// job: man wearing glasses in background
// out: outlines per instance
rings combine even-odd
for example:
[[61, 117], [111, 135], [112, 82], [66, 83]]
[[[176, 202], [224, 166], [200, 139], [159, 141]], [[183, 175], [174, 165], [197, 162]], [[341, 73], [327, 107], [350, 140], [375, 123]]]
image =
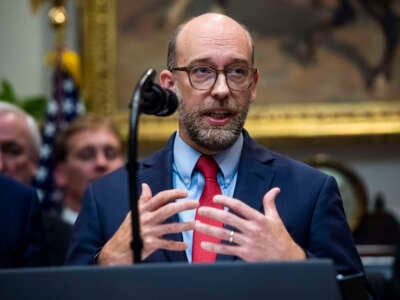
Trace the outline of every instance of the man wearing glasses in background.
[[[254, 48], [253, 41], [248, 31], [234, 20], [224, 15], [208, 13], [194, 18], [180, 26], [173, 35], [168, 46], [168, 68], [160, 73], [160, 85], [176, 92], [180, 101], [179, 112], [179, 130], [173, 134], [165, 147], [140, 163], [138, 170], [138, 183], [141, 189], [139, 204], [141, 231], [143, 242], [142, 261], [149, 262], [184, 261], [192, 263], [226, 260], [261, 261], [282, 260], [303, 260], [310, 257], [331, 258], [334, 262], [338, 273], [349, 274], [364, 272], [343, 212], [341, 200], [335, 180], [310, 167], [268, 150], [256, 143], [243, 128], [249, 107], [256, 97], [256, 87], [259, 76], [254, 64]], [[134, 263], [130, 247], [131, 227], [126, 169], [122, 168], [91, 185], [85, 194], [82, 210], [75, 226], [67, 260], [68, 264], [125, 265]]]

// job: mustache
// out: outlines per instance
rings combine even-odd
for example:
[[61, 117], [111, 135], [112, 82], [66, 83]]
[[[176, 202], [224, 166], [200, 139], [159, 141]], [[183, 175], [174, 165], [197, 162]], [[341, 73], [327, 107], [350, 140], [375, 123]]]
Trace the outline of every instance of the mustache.
[[245, 107], [249, 105], [248, 103], [243, 103], [240, 105], [237, 104], [235, 100], [229, 97], [222, 99], [216, 99], [204, 101], [197, 105], [195, 112], [193, 109], [189, 109], [187, 105], [183, 99], [180, 89], [176, 84], [174, 91], [178, 99], [179, 103], [178, 109], [178, 113], [184, 110], [188, 112], [191, 111], [191, 113], [203, 114], [212, 111], [225, 110], [233, 114], [240, 113]]
[[232, 113], [240, 111], [240, 106], [236, 104], [234, 100], [226, 100], [224, 101], [214, 101], [211, 103], [202, 103], [199, 107], [199, 112], [203, 112], [218, 111], [220, 110], [232, 112]]

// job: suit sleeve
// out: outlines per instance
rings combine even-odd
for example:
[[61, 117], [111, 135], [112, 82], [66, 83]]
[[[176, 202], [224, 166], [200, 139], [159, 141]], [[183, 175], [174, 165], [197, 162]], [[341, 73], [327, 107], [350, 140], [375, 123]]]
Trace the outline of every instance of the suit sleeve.
[[87, 265], [94, 264], [96, 255], [105, 243], [104, 236], [99, 218], [98, 210], [91, 185], [89, 186], [84, 195], [81, 208], [80, 213], [72, 231], [72, 235], [68, 250], [65, 265]]
[[44, 244], [44, 235], [43, 228], [42, 217], [37, 197], [35, 191], [30, 189], [28, 193], [26, 194], [27, 214], [24, 233], [24, 251], [23, 255], [24, 259], [23, 265], [27, 267], [33, 267], [42, 265], [43, 259], [42, 253]]
[[320, 190], [312, 218], [310, 229], [307, 253], [307, 257], [330, 257], [335, 263], [337, 272], [345, 275], [363, 272], [362, 264], [356, 249], [350, 229], [346, 220], [341, 197], [334, 177], [327, 177]]

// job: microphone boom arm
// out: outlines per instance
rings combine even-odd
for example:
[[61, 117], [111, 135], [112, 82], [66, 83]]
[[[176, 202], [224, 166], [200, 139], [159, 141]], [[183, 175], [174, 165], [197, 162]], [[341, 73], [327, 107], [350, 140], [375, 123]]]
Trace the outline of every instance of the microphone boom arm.
[[143, 246], [143, 243], [140, 232], [140, 217], [138, 209], [138, 203], [139, 197], [137, 185], [137, 169], [138, 165], [137, 160], [137, 142], [138, 136], [137, 132], [139, 120], [141, 102], [144, 96], [144, 92], [152, 82], [156, 73], [154, 69], [150, 68], [145, 72], [136, 86], [134, 91], [130, 105], [131, 110], [130, 117], [130, 125], [128, 145], [128, 155], [127, 164], [129, 191], [129, 196], [131, 213], [132, 231], [132, 237], [131, 248], [133, 252], [134, 263], [140, 263]]

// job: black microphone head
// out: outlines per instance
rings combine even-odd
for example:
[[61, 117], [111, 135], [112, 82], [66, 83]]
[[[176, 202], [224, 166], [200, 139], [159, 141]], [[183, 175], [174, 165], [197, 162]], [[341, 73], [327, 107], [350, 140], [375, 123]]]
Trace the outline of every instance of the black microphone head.
[[179, 103], [179, 101], [176, 94], [172, 91], [168, 89], [164, 89], [163, 91], [165, 94], [166, 99], [165, 104], [163, 110], [160, 111], [155, 115], [160, 116], [167, 116], [171, 115], [177, 110]]
[[143, 101], [141, 104], [141, 110], [143, 113], [156, 115], [157, 116], [168, 116], [174, 113], [177, 109], [179, 102], [177, 97], [175, 93], [168, 89], [164, 89], [155, 83], [151, 83], [148, 88], [144, 91], [143, 96]]

